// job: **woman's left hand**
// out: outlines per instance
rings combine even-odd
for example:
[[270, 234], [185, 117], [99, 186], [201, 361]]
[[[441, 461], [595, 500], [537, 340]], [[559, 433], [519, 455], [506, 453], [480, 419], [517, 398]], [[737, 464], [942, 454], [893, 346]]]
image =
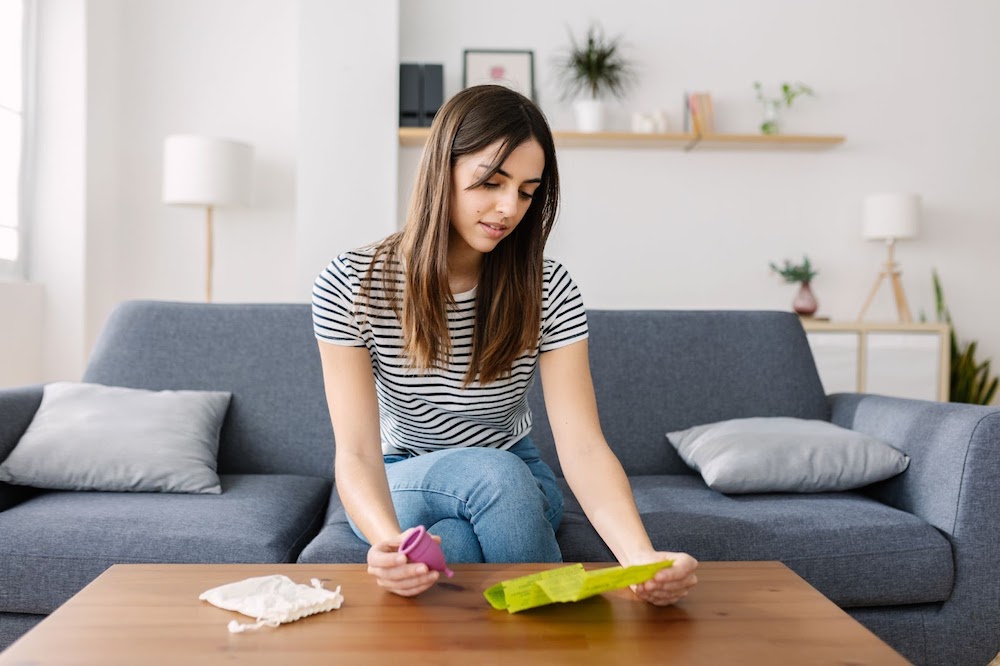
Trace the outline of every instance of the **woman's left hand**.
[[698, 582], [695, 572], [699, 563], [689, 554], [659, 551], [651, 551], [650, 553], [632, 559], [629, 565], [641, 565], [666, 560], [673, 560], [673, 565], [657, 572], [653, 578], [645, 582], [631, 587], [638, 597], [656, 606], [666, 606], [674, 604], [683, 599]]

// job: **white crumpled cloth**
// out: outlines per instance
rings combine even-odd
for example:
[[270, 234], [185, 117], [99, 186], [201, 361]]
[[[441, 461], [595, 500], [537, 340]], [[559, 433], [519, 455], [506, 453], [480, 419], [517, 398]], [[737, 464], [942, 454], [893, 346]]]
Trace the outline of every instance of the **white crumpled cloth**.
[[223, 609], [235, 611], [256, 619], [256, 623], [240, 623], [233, 619], [228, 626], [230, 633], [239, 633], [249, 630], [255, 630], [263, 626], [276, 627], [280, 624], [294, 621], [310, 615], [340, 608], [344, 599], [340, 592], [340, 586], [331, 591], [324, 588], [322, 582], [315, 578], [311, 579], [312, 587], [296, 583], [283, 574], [251, 578], [213, 588], [202, 593], [199, 598]]

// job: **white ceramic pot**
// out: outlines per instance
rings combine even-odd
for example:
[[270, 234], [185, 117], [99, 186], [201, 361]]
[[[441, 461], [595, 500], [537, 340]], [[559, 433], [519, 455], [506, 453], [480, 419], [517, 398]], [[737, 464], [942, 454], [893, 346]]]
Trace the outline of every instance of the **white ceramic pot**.
[[576, 118], [578, 132], [600, 132], [604, 130], [605, 126], [605, 108], [604, 104], [601, 100], [589, 99], [578, 99], [573, 104], [574, 111]]

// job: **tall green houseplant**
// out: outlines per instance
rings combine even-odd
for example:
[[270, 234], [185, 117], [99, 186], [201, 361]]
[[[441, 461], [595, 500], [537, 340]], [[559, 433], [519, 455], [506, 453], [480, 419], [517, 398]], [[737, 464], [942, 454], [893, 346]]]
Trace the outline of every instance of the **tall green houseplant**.
[[631, 65], [622, 53], [621, 37], [608, 38], [599, 26], [594, 25], [589, 28], [583, 43], [578, 43], [571, 32], [569, 36], [571, 46], [569, 51], [560, 63], [562, 71], [563, 99], [572, 99], [584, 92], [590, 99], [598, 99], [607, 94], [616, 98], [623, 97], [634, 77]]
[[950, 330], [950, 354], [951, 358], [950, 397], [951, 402], [987, 405], [991, 403], [997, 392], [1000, 378], [991, 375], [991, 363], [990, 359], [980, 362], [976, 359], [977, 341], [970, 341], [960, 348], [950, 314], [945, 302], [942, 285], [936, 269], [932, 273], [937, 315], [937, 321], [948, 323]]

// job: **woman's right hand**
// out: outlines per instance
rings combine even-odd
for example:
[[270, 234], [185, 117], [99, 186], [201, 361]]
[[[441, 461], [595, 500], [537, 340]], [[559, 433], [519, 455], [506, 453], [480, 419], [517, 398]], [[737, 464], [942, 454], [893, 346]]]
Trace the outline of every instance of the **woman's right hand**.
[[[412, 528], [392, 538], [373, 544], [367, 554], [368, 573], [376, 577], [378, 585], [400, 596], [409, 597], [418, 595], [435, 584], [440, 574], [436, 571], [430, 570], [425, 563], [410, 563], [405, 554], [399, 553], [398, 549], [412, 530]], [[431, 535], [436, 542], [440, 543], [440, 537]]]

